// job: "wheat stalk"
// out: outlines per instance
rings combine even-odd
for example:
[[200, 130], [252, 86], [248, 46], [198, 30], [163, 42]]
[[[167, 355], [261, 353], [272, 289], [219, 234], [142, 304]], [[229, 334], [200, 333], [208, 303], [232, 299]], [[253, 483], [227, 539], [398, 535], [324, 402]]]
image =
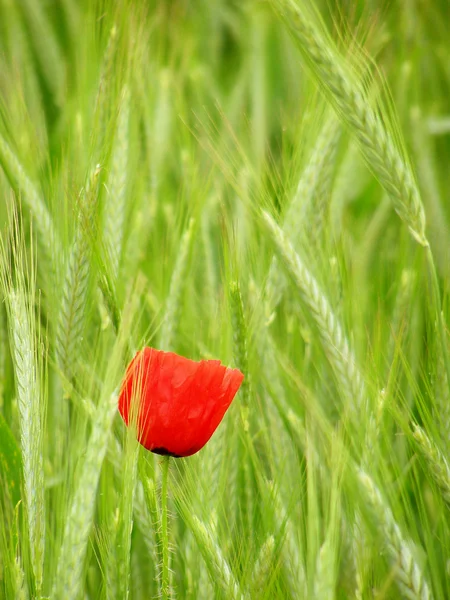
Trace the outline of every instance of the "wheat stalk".
[[448, 383], [444, 362], [442, 355], [439, 355], [437, 359], [436, 370], [435, 392], [436, 406], [435, 410], [436, 412], [435, 417], [439, 430], [441, 439], [444, 449], [450, 448], [450, 387]]
[[321, 546], [317, 556], [315, 579], [314, 580], [314, 598], [322, 600], [333, 600], [335, 596], [335, 549], [330, 541], [331, 540], [326, 540]]
[[45, 543], [45, 505], [43, 451], [45, 407], [42, 384], [42, 364], [39, 359], [45, 352], [40, 346], [40, 332], [37, 328], [34, 311], [35, 293], [35, 275], [32, 250], [30, 268], [25, 257], [25, 242], [17, 213], [13, 212], [10, 216], [11, 256], [0, 238], [0, 281], [6, 300], [10, 346], [15, 378], [18, 406], [24, 489], [24, 496], [28, 528], [31, 563], [35, 579], [37, 594], [41, 593], [43, 581]]
[[418, 105], [411, 109], [410, 115], [411, 129], [411, 139], [417, 164], [418, 179], [421, 186], [427, 217], [428, 230], [431, 244], [440, 275], [444, 278], [450, 276], [449, 246], [450, 230], [444, 208], [444, 200], [441, 196], [439, 186], [439, 179], [433, 159], [433, 149], [429, 136], [425, 130], [425, 120]]
[[43, 442], [43, 425], [35, 339], [31, 323], [32, 313], [25, 300], [23, 292], [17, 291], [11, 289], [7, 297], [9, 313], [10, 335], [11, 348], [15, 371], [18, 404], [20, 417], [20, 431], [25, 493], [25, 503], [27, 511], [32, 563], [38, 590], [42, 587], [45, 540], [44, 479], [42, 450]]
[[66, 521], [63, 541], [58, 562], [57, 573], [54, 584], [52, 596], [59, 598], [77, 598], [81, 590], [84, 558], [94, 515], [95, 499], [100, 472], [106, 451], [113, 419], [116, 413], [117, 401], [116, 396], [112, 395], [102, 399], [96, 412], [92, 430], [77, 485]]
[[131, 536], [133, 528], [133, 508], [137, 477], [138, 445], [136, 438], [136, 433], [131, 426], [127, 432], [127, 446], [124, 453], [124, 464], [122, 483], [123, 481], [119, 518], [119, 524], [117, 540], [120, 544], [118, 562], [118, 580], [120, 597], [126, 600], [129, 596], [130, 563], [131, 559]]
[[62, 51], [58, 43], [54, 28], [46, 16], [46, 11], [42, 10], [41, 6], [33, 0], [24, 0], [19, 5], [22, 9], [22, 13], [28, 24], [34, 49], [40, 68], [41, 72], [45, 79], [45, 82], [52, 94], [54, 103], [58, 107], [62, 105], [64, 98], [65, 65]]
[[56, 334], [56, 351], [59, 363], [64, 374], [69, 378], [73, 375], [73, 366], [76, 348], [82, 337], [86, 311], [85, 310], [88, 289], [90, 269], [90, 242], [86, 227], [91, 227], [97, 200], [96, 184], [100, 170], [98, 165], [90, 174], [86, 187], [82, 194], [82, 200], [77, 228], [69, 258], [63, 285], [61, 305], [58, 320]]
[[84, 578], [83, 577], [84, 560], [93, 520], [98, 483], [104, 458], [108, 448], [113, 420], [117, 412], [117, 393], [113, 391], [115, 387], [115, 381], [125, 344], [130, 332], [131, 324], [137, 309], [137, 298], [132, 296], [124, 309], [124, 317], [114, 345], [111, 350], [109, 363], [105, 374], [98, 404], [92, 419], [92, 429], [75, 484], [75, 488], [66, 519], [62, 544], [59, 555], [56, 576], [53, 583], [52, 597], [61, 598], [77, 598], [80, 594]]
[[[144, 491], [144, 481], [140, 478], [137, 483], [136, 491], [134, 501], [134, 517], [141, 532], [148, 555], [152, 560], [153, 564], [157, 564], [157, 556], [155, 538], [155, 524], [159, 522], [159, 517], [157, 511], [156, 495], [153, 482], [145, 477], [146, 487]], [[150, 497], [152, 500], [146, 502]]]
[[265, 591], [267, 587], [267, 583], [273, 572], [274, 564], [276, 560], [275, 553], [276, 548], [274, 535], [269, 535], [261, 547], [260, 551], [253, 570], [252, 579], [252, 597], [256, 598], [263, 597]]
[[[324, 222], [326, 211], [326, 196], [329, 190], [332, 172], [334, 167], [334, 157], [340, 137], [340, 127], [338, 122], [333, 116], [326, 120], [317, 139], [309, 161], [301, 175], [294, 195], [289, 205], [283, 220], [283, 230], [297, 250], [300, 244], [300, 233], [304, 235], [305, 245], [309, 239], [319, 239]], [[273, 257], [271, 264], [265, 291], [267, 300], [266, 310], [268, 315], [274, 310], [280, 301], [285, 287], [285, 279], [282, 272], [279, 268], [277, 258]], [[310, 218], [314, 214], [314, 225], [311, 227]]]
[[130, 92], [125, 86], [117, 123], [112, 158], [111, 169], [108, 181], [108, 194], [105, 209], [105, 218], [104, 227], [105, 243], [113, 280], [115, 281], [117, 277], [122, 248], [125, 219], [126, 203], [126, 189], [128, 170], [129, 138], [130, 98]]
[[193, 241], [193, 236], [195, 225], [195, 220], [191, 219], [188, 227], [182, 237], [179, 250], [174, 269], [172, 274], [169, 293], [167, 299], [166, 309], [160, 333], [160, 347], [167, 351], [172, 349], [177, 326], [179, 322], [182, 294], [186, 281], [186, 277], [190, 253]]
[[407, 226], [415, 239], [423, 246], [428, 246], [425, 231], [425, 215], [419, 191], [410, 165], [397, 146], [392, 135], [387, 130], [380, 115], [373, 107], [369, 95], [361, 81], [357, 79], [350, 67], [339, 54], [325, 30], [317, 24], [309, 9], [304, 3], [293, 0], [271, 0], [282, 17], [306, 60], [308, 67], [335, 108], [340, 117], [353, 134], [368, 165], [392, 200], [395, 211]]
[[4, 138], [0, 134], [0, 162], [13, 187], [18, 189], [24, 202], [27, 206], [36, 224], [39, 235], [39, 242], [51, 264], [54, 268], [55, 262], [55, 258], [58, 254], [60, 250], [53, 223], [50, 213], [43, 199], [35, 186], [26, 173], [22, 165], [7, 143]]
[[436, 445], [419, 425], [413, 423], [413, 436], [418, 444], [420, 450], [424, 456], [429, 468], [431, 474], [441, 493], [443, 499], [450, 509], [450, 466], [445, 457]]
[[279, 256], [288, 272], [292, 278], [303, 301], [315, 323], [321, 339], [323, 348], [334, 371], [342, 392], [350, 401], [355, 416], [359, 412], [366, 400], [366, 394], [363, 380], [359, 371], [353, 354], [340, 324], [335, 316], [327, 299], [319, 287], [318, 283], [303, 263], [284, 233], [268, 213], [263, 212], [263, 218]]
[[92, 130], [95, 155], [99, 160], [104, 151], [104, 146], [107, 130], [111, 116], [111, 107], [110, 103], [113, 69], [114, 60], [116, 56], [118, 44], [118, 29], [114, 24], [110, 30], [107, 45], [104, 51], [101, 66], [100, 75], [95, 104], [94, 122]]
[[284, 528], [283, 560], [285, 568], [285, 572], [288, 585], [293, 598], [298, 597], [302, 598], [306, 597], [307, 583], [306, 573], [299, 546], [295, 538], [295, 534], [293, 524], [287, 513], [281, 497], [273, 482], [268, 482], [267, 486], [271, 494], [271, 500], [276, 522], [282, 530]]
[[231, 281], [229, 287], [229, 291], [231, 314], [231, 319], [233, 335], [234, 358], [236, 366], [245, 376], [241, 386], [241, 395], [242, 403], [244, 408], [248, 407], [250, 391], [250, 384], [248, 366], [248, 361], [247, 340], [248, 334], [245, 319], [242, 299], [239, 282], [237, 281]]
[[358, 475], [362, 490], [368, 500], [376, 521], [379, 530], [383, 537], [390, 562], [395, 571], [395, 579], [402, 597], [412, 600], [430, 600], [432, 597], [429, 586], [420, 568], [413, 558], [409, 545], [405, 540], [389, 506], [385, 503], [379, 490], [370, 476], [361, 470]]
[[214, 538], [210, 528], [205, 525], [196, 515], [192, 515], [192, 517], [189, 521], [191, 531], [195, 538], [199, 549], [208, 567], [212, 582], [221, 587], [225, 595], [235, 600], [244, 599], [246, 596], [242, 593], [233, 573], [219, 545]]

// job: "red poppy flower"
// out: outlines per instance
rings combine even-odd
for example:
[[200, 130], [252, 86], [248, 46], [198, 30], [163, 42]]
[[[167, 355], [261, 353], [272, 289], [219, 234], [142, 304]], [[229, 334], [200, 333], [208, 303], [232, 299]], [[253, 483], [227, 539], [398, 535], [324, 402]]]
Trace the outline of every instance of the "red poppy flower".
[[243, 381], [244, 376], [239, 370], [226, 368], [217, 360], [204, 360], [197, 362], [170, 352], [164, 352], [145, 346], [133, 359], [128, 367], [121, 391], [118, 404], [120, 413], [125, 423], [129, 425], [130, 413], [136, 413], [136, 424], [138, 439], [143, 446], [154, 453], [179, 457], [189, 456], [197, 452], [207, 443], [219, 424]]

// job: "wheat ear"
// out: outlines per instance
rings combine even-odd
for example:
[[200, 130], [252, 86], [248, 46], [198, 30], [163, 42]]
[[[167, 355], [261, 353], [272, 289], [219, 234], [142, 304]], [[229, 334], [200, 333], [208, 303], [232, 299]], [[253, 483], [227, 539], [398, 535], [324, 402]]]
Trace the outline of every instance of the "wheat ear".
[[43, 199], [35, 186], [26, 173], [22, 165], [7, 143], [4, 138], [0, 135], [0, 162], [12, 186], [21, 192], [21, 197], [28, 208], [36, 224], [39, 235], [39, 242], [46, 253], [46, 257], [50, 260], [50, 264], [54, 265], [55, 255], [59, 254], [59, 242], [56, 237], [53, 222], [49, 211]]
[[301, 551], [296, 539], [294, 527], [288, 515], [281, 497], [273, 482], [268, 482], [267, 486], [271, 493], [272, 505], [276, 522], [282, 531], [284, 528], [284, 540], [282, 557], [284, 564], [286, 578], [292, 597], [306, 597], [307, 583], [305, 568]]
[[275, 553], [276, 547], [274, 535], [269, 535], [261, 547], [258, 557], [253, 570], [252, 579], [252, 597], [263, 597], [269, 580], [273, 572], [274, 562], [276, 562]]
[[22, 460], [24, 494], [31, 560], [38, 596], [41, 592], [43, 581], [45, 542], [45, 499], [43, 457], [44, 423], [45, 408], [42, 381], [42, 363], [39, 359], [40, 334], [35, 315], [35, 275], [33, 261], [30, 267], [25, 258], [25, 244], [21, 227], [17, 214], [13, 212], [10, 217], [11, 239], [11, 256], [0, 238], [0, 284], [6, 299], [10, 346], [16, 386]]
[[359, 410], [365, 401], [365, 389], [363, 380], [356, 364], [355, 358], [340, 324], [335, 316], [327, 299], [319, 287], [318, 283], [306, 267], [279, 226], [268, 213], [263, 212], [263, 218], [279, 256], [288, 272], [293, 280], [304, 303], [315, 323], [322, 342], [323, 349], [331, 364], [341, 388], [342, 393], [350, 400], [352, 408], [355, 412]]
[[82, 199], [77, 228], [69, 257], [62, 290], [62, 298], [56, 333], [56, 351], [61, 369], [69, 379], [73, 374], [72, 365], [74, 361], [76, 347], [82, 337], [85, 314], [85, 306], [87, 297], [90, 269], [90, 243], [87, 228], [91, 227], [91, 223], [95, 210], [97, 195], [96, 184], [100, 170], [98, 166], [90, 173], [86, 187], [82, 194]]
[[189, 525], [192, 533], [197, 541], [198, 547], [208, 567], [211, 579], [215, 584], [220, 586], [227, 597], [233, 598], [233, 600], [243, 600], [245, 597], [241, 591], [237, 582], [225, 557], [223, 556], [221, 548], [214, 538], [210, 528], [208, 527], [194, 515], [189, 521]]
[[248, 334], [239, 282], [237, 281], [231, 281], [229, 288], [232, 327], [233, 331], [233, 342], [234, 350], [233, 352], [236, 366], [245, 376], [241, 386], [241, 396], [244, 407], [247, 407], [249, 402], [250, 386], [248, 367], [248, 359], [247, 342]]
[[363, 492], [368, 500], [379, 529], [385, 543], [391, 565], [395, 570], [395, 579], [402, 597], [412, 600], [430, 600], [432, 597], [429, 586], [420, 568], [414, 559], [409, 544], [405, 540], [389, 506], [384, 501], [379, 490], [370, 476], [360, 470], [359, 477]]
[[37, 354], [36, 341], [33, 333], [31, 308], [27, 304], [24, 297], [23, 291], [10, 290], [7, 299], [9, 314], [11, 348], [15, 372], [18, 405], [20, 418], [20, 430], [25, 496], [25, 504], [27, 513], [32, 565], [38, 591], [42, 589], [45, 540], [45, 512], [44, 489], [43, 452], [43, 424], [40, 387], [38, 376]]
[[396, 212], [409, 229], [415, 239], [423, 246], [428, 246], [425, 231], [425, 215], [419, 191], [411, 167], [384, 124], [381, 115], [373, 108], [370, 97], [362, 81], [357, 79], [350, 66], [339, 53], [331, 39], [326, 33], [325, 28], [320, 26], [312, 11], [306, 3], [293, 0], [272, 0], [272, 3], [281, 15], [304, 57], [310, 71], [316, 79], [341, 118], [353, 134], [368, 165], [390, 197]]
[[120, 330], [110, 354], [110, 359], [100, 395], [99, 401], [92, 420], [92, 430], [79, 472], [70, 506], [66, 520], [62, 544], [59, 555], [56, 575], [53, 585], [52, 597], [59, 598], [77, 598], [80, 594], [83, 581], [84, 560], [93, 521], [97, 489], [104, 458], [108, 447], [113, 420], [117, 410], [117, 395], [114, 391], [116, 375], [119, 369], [124, 348], [129, 335], [132, 321], [136, 312], [136, 296], [130, 300], [125, 308]]
[[[340, 137], [340, 126], [335, 117], [328, 117], [317, 139], [309, 161], [302, 173], [293, 197], [288, 207], [283, 220], [283, 230], [293, 243], [294, 247], [298, 249], [300, 241], [299, 236], [300, 232], [304, 232], [305, 239], [317, 239], [320, 235], [326, 212], [326, 194], [330, 186], [331, 176], [334, 166], [334, 157]], [[268, 316], [274, 310], [280, 301], [285, 287], [285, 280], [278, 266], [277, 258], [273, 257], [266, 286], [267, 308]], [[310, 226], [308, 218], [314, 213], [314, 227]]]
[[194, 236], [195, 220], [191, 219], [188, 227], [182, 237], [179, 250], [174, 269], [172, 274], [169, 293], [167, 299], [166, 309], [160, 333], [160, 347], [170, 351], [173, 347], [174, 339], [179, 320], [183, 290], [186, 282], [186, 276], [190, 254]]
[[436, 445], [419, 425], [413, 424], [413, 436], [417, 443], [420, 450], [424, 456], [432, 476], [435, 481], [448, 508], [450, 508], [450, 467], [445, 457]]
[[52, 596], [56, 598], [77, 598], [81, 590], [84, 559], [94, 514], [96, 492], [101, 469], [106, 451], [111, 427], [116, 410], [116, 396], [107, 396], [101, 400], [93, 422], [93, 427], [78, 481], [65, 526], [63, 542], [59, 557], [56, 577]]
[[113, 149], [111, 169], [108, 181], [108, 194], [105, 209], [105, 219], [104, 226], [105, 244], [110, 264], [112, 277], [115, 282], [117, 277], [122, 248], [126, 206], [126, 189], [128, 170], [129, 138], [130, 96], [129, 89], [125, 87], [123, 93], [122, 101], [118, 118]]

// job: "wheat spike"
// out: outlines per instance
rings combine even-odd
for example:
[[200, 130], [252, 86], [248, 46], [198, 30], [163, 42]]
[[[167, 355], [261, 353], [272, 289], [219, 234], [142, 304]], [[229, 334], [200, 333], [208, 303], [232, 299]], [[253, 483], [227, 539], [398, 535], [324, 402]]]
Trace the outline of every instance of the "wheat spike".
[[90, 270], [90, 245], [89, 232], [85, 229], [93, 226], [91, 222], [94, 216], [97, 199], [96, 182], [101, 169], [97, 166], [90, 175], [85, 189], [82, 194], [82, 202], [79, 216], [78, 225], [69, 258], [62, 291], [62, 298], [56, 333], [56, 350], [60, 366], [64, 374], [70, 378], [73, 374], [73, 364], [77, 346], [83, 333], [84, 320]]
[[341, 392], [348, 398], [356, 415], [364, 404], [366, 397], [364, 383], [349, 345], [340, 324], [335, 316], [327, 299], [320, 289], [315, 279], [304, 264], [281, 229], [269, 214], [264, 212], [263, 217], [279, 256], [293, 280], [303, 301], [315, 323], [321, 338], [324, 351], [329, 359], [341, 388]]
[[273, 535], [269, 535], [261, 547], [258, 557], [253, 570], [252, 581], [252, 597], [263, 597], [263, 595], [272, 572], [275, 560], [275, 539]]
[[10, 339], [16, 379], [17, 395], [20, 418], [20, 431], [25, 491], [25, 503], [27, 511], [32, 563], [38, 590], [42, 587], [45, 538], [44, 481], [42, 447], [43, 443], [43, 425], [36, 348], [36, 344], [31, 323], [32, 314], [22, 293], [11, 289], [7, 297], [9, 313], [11, 335]]
[[0, 239], [0, 282], [6, 301], [10, 347], [14, 370], [18, 406], [23, 475], [24, 494], [31, 560], [37, 593], [40, 594], [43, 583], [45, 540], [45, 508], [43, 450], [45, 409], [42, 376], [42, 354], [45, 354], [40, 347], [41, 338], [35, 315], [35, 275], [33, 257], [29, 266], [25, 257], [25, 243], [18, 215], [14, 212], [10, 215], [11, 253]]
[[312, 12], [305, 3], [292, 0], [272, 0], [294, 38], [306, 61], [308, 67], [333, 105], [340, 117], [353, 134], [368, 165], [392, 200], [395, 211], [408, 227], [414, 238], [423, 246], [428, 246], [425, 231], [425, 215], [419, 191], [410, 166], [386, 128], [380, 115], [373, 107], [369, 95], [362, 82], [358, 80], [322, 28], [317, 24]]
[[125, 87], [117, 123], [113, 151], [111, 169], [108, 181], [108, 194], [105, 209], [105, 221], [104, 225], [105, 243], [110, 264], [112, 277], [115, 282], [118, 275], [119, 262], [121, 255], [125, 220], [126, 202], [126, 189], [128, 169], [129, 139], [130, 93], [127, 87]]
[[107, 446], [113, 419], [116, 413], [117, 400], [115, 394], [102, 399], [96, 413], [91, 434], [77, 485], [66, 522], [62, 547], [59, 556], [57, 572], [52, 595], [56, 598], [78, 598], [83, 581], [83, 565], [94, 513], [96, 492], [101, 469]]
[[0, 161], [13, 187], [18, 189], [24, 202], [28, 208], [36, 224], [39, 237], [39, 241], [49, 260], [54, 267], [55, 256], [59, 253], [59, 241], [56, 236], [52, 219], [49, 211], [43, 199], [35, 186], [26, 173], [22, 165], [7, 143], [4, 138], [0, 135]]
[[186, 275], [191, 248], [193, 240], [193, 234], [195, 226], [195, 220], [191, 219], [188, 227], [182, 237], [179, 250], [174, 269], [172, 274], [169, 293], [167, 299], [166, 309], [160, 333], [160, 347], [167, 351], [172, 350], [179, 319], [179, 314], [181, 306], [182, 294], [186, 281]]
[[[283, 220], [283, 230], [297, 250], [300, 245], [302, 235], [306, 244], [310, 240], [316, 240], [320, 237], [327, 209], [326, 197], [330, 186], [331, 176], [334, 166], [334, 157], [340, 137], [340, 126], [335, 117], [330, 117], [326, 121], [317, 139], [309, 161], [302, 173], [294, 195], [288, 207]], [[270, 268], [266, 288], [267, 305], [266, 309], [269, 316], [281, 300], [285, 286], [285, 279], [282, 272], [278, 267], [277, 257], [273, 257]]]
[[276, 521], [279, 525], [280, 529], [284, 527], [283, 561], [285, 566], [285, 572], [287, 581], [292, 597], [306, 597], [307, 583], [306, 573], [299, 546], [296, 539], [295, 532], [292, 521], [290, 520], [278, 490], [277, 491], [272, 482], [268, 482], [268, 487], [271, 492], [272, 503]]
[[435, 481], [448, 508], [450, 508], [450, 467], [445, 457], [439, 449], [419, 425], [413, 424], [413, 434], [414, 438], [418, 444], [420, 450], [423, 454], [428, 465], [430, 473]]
[[233, 333], [234, 358], [236, 366], [245, 376], [241, 386], [241, 395], [243, 406], [247, 407], [249, 402], [250, 388], [250, 384], [248, 366], [247, 337], [248, 337], [244, 313], [242, 298], [238, 281], [232, 281], [229, 287], [231, 318]]
[[243, 595], [227, 561], [223, 555], [220, 547], [214, 538], [212, 533], [208, 527], [194, 515], [190, 521], [191, 530], [197, 542], [200, 551], [209, 569], [211, 579], [215, 584], [220, 586], [227, 597], [233, 598], [233, 600], [241, 600], [246, 597]]
[[402, 597], [412, 600], [430, 600], [432, 597], [429, 586], [420, 568], [415, 561], [409, 546], [403, 537], [400, 529], [389, 507], [384, 501], [379, 490], [370, 476], [360, 470], [359, 480], [376, 519], [378, 528], [383, 537], [392, 567], [395, 569], [395, 579]]

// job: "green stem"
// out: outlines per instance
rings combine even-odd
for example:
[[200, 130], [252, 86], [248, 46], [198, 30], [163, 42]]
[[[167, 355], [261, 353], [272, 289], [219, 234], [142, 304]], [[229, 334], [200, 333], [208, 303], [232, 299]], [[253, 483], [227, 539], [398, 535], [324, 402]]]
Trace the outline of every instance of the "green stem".
[[446, 328], [442, 308], [440, 294], [439, 285], [431, 248], [429, 246], [426, 248], [427, 252], [427, 259], [431, 280], [432, 289], [434, 298], [434, 305], [437, 312], [437, 320], [438, 335], [439, 335], [442, 348], [442, 353], [447, 379], [447, 384], [450, 389], [450, 362], [446, 334]]
[[161, 530], [162, 552], [162, 575], [161, 584], [162, 600], [169, 600], [170, 596], [169, 569], [169, 551], [168, 528], [168, 511], [167, 507], [168, 501], [168, 479], [169, 463], [170, 457], [168, 456], [162, 459], [161, 467], [162, 471], [161, 513]]

